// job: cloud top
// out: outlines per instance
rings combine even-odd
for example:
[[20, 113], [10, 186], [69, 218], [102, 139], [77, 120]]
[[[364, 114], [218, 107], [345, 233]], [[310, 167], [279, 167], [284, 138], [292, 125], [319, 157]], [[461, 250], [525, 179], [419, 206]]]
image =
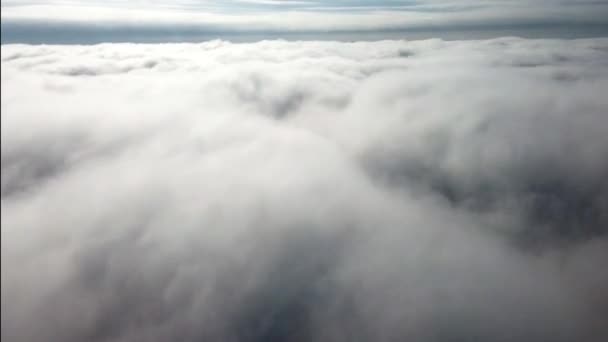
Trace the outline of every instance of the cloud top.
[[608, 158], [607, 39], [537, 40], [505, 38], [481, 41], [387, 41], [351, 43], [266, 41], [241, 45], [218, 40], [199, 44], [108, 44], [81, 46], [4, 45], [1, 51], [2, 68], [1, 185], [2, 339], [9, 341], [201, 341], [388, 341], [392, 340], [601, 341], [607, 338], [608, 275], [606, 271], [608, 212]]

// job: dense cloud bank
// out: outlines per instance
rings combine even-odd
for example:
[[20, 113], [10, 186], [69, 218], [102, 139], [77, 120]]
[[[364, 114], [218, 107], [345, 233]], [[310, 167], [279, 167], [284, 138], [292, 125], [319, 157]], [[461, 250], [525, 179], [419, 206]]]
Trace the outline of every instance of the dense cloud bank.
[[608, 336], [608, 235], [608, 39], [566, 40], [529, 40], [505, 38], [486, 41], [446, 42], [438, 40], [356, 43], [267, 41], [251, 44], [232, 44], [218, 40], [201, 44], [58, 46], [3, 45], [2, 49], [2, 208], [2, 341], [583, 341], [605, 341]]

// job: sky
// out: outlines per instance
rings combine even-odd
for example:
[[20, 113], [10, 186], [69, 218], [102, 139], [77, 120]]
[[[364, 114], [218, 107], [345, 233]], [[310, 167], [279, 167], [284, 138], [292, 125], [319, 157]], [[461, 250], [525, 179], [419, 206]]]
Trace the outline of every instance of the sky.
[[605, 35], [608, 31], [608, 2], [593, 0], [508, 0], [470, 0], [372, 1], [354, 0], [312, 1], [262, 0], [156, 1], [152, 0], [136, 1], [57, 1], [49, 0], [37, 1], [3, 0], [2, 5], [2, 42], [61, 43], [91, 43], [107, 41], [135, 42], [198, 41], [218, 38], [255, 41], [264, 38], [362, 40], [441, 37], [448, 39], [463, 39], [496, 37], [508, 35], [531, 37], [588, 37]]

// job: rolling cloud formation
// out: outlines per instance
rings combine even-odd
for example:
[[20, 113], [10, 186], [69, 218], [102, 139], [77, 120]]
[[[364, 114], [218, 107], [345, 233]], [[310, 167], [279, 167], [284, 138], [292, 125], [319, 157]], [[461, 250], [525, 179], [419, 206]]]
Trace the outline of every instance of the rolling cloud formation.
[[542, 40], [503, 38], [483, 41], [387, 41], [354, 43], [264, 41], [245, 45], [216, 40], [199, 44], [105, 44], [88, 46], [2, 45], [1, 197], [2, 341], [467, 341], [604, 341], [608, 336], [608, 235], [608, 39]]

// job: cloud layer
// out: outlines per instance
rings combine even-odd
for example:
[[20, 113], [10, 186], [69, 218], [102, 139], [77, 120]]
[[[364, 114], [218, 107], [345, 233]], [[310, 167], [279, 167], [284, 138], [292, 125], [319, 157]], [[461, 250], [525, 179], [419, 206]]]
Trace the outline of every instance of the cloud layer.
[[2, 240], [2, 339], [8, 341], [360, 341], [416, 340], [421, 341], [604, 341], [608, 336], [608, 272], [604, 271], [608, 253], [608, 133], [608, 39], [562, 40], [531, 40], [506, 38], [483, 41], [387, 41], [354, 43], [265, 41], [251, 44], [234, 44], [222, 41], [192, 44], [61, 46], [4, 45], [2, 49]]
[[216, 38], [255, 41], [259, 37], [322, 39], [361, 40], [362, 34], [371, 35], [368, 40], [439, 37], [449, 39], [476, 39], [509, 35], [551, 38], [581, 38], [608, 35], [608, 3], [597, 1], [513, 0], [509, 1], [451, 0], [387, 0], [383, 1], [339, 0], [288, 1], [278, 0], [250, 0], [230, 1], [220, 0], [198, 1], [183, 0], [103, 1], [94, 0], [80, 1], [46, 0], [38, 1], [2, 0], [2, 43], [59, 43], [132, 42], [203, 41]]

